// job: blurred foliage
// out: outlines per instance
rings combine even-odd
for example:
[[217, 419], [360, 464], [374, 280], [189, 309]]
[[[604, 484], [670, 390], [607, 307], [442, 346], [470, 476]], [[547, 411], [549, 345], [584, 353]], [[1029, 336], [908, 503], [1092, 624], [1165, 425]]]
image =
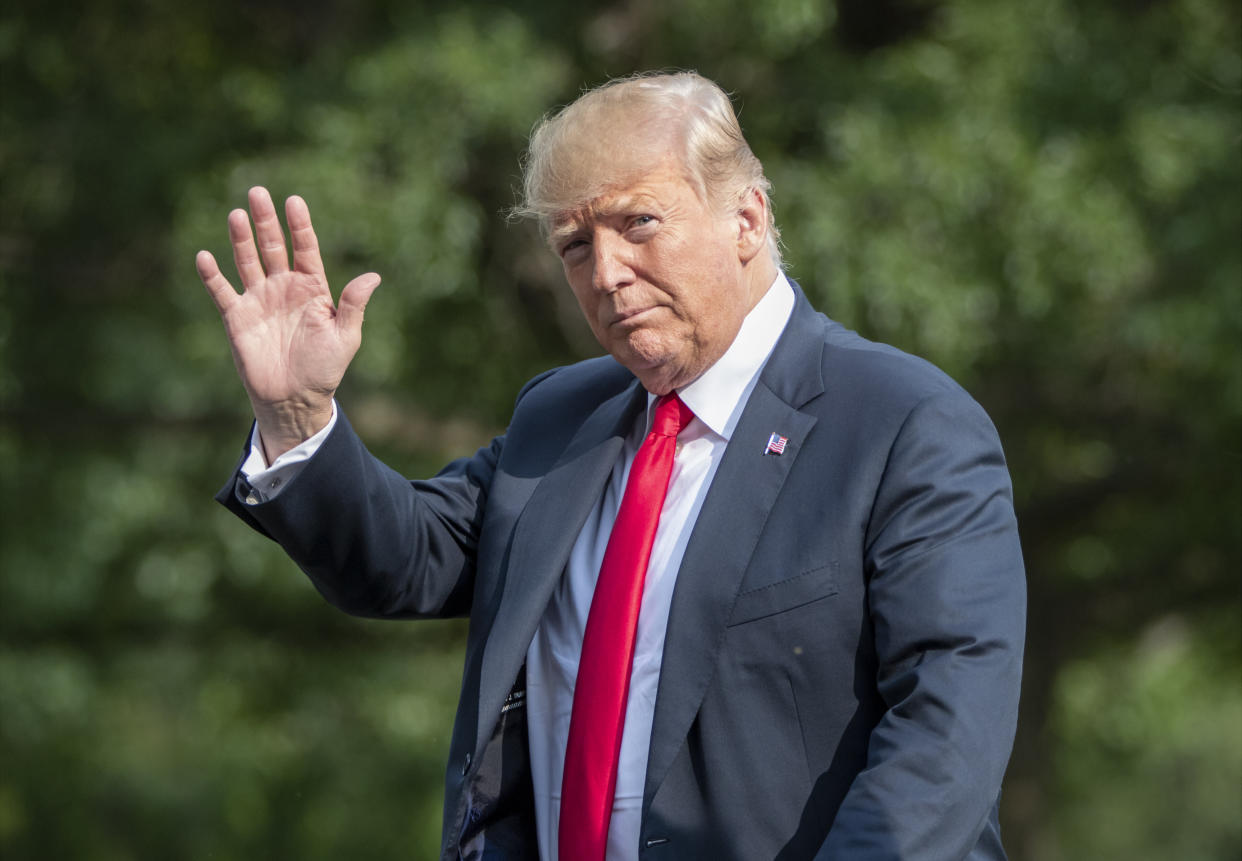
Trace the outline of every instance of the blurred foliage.
[[[1238, 778], [1242, 765], [1242, 691], [1235, 685], [1221, 685], [1221, 679], [1236, 675], [1239, 655], [1237, 614], [1231, 612], [1204, 622], [1222, 627], [1217, 633], [1235, 644], [1224, 653], [1211, 649], [1202, 638], [1195, 638], [1184, 621], [1172, 616], [1152, 624], [1135, 640], [1115, 643], [1088, 658], [1072, 660], [1061, 671], [1052, 728], [1061, 741], [1055, 753], [1057, 772], [1055, 790], [1064, 804], [1059, 834], [1044, 837], [1059, 844], [1045, 847], [1044, 855], [1131, 859], [1135, 861], [1212, 861], [1238, 855]], [[1152, 804], [1153, 792], [1158, 792], [1161, 802]]]
[[599, 8], [553, 0], [519, 14], [501, 4], [326, 0], [188, 5], [151, 0], [102, 0], [88, 5], [26, 4], [0, 10], [0, 856], [7, 858], [434, 858], [444, 757], [460, 667], [461, 623], [389, 624], [348, 619], [325, 606], [280, 553], [209, 502], [244, 438], [247, 414], [215, 313], [193, 274], [192, 253], [203, 246], [228, 259], [223, 217], [255, 182], [309, 200], [334, 284], [372, 268], [384, 276], [341, 399], [372, 447], [400, 471], [425, 475], [502, 428], [515, 391], [533, 373], [598, 351], [533, 228], [506, 223], [527, 132], [541, 113], [609, 76], [643, 68], [694, 67], [736, 93], [744, 128], [771, 176], [790, 271], [824, 311], [865, 334], [928, 357], [958, 377], [994, 415], [1011, 459], [1030, 577], [1031, 612], [1022, 722], [1002, 806], [1013, 859], [1227, 859], [1242, 855], [1242, 451], [1242, 19], [1230, 0], [1121, 0], [1103, 5], [1007, 0], [632, 1]]

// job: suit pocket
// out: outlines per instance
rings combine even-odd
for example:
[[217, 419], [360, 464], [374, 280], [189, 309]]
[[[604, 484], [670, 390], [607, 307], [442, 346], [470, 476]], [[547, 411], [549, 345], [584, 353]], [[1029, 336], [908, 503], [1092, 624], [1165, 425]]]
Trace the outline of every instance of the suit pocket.
[[838, 563], [834, 561], [826, 565], [811, 569], [781, 581], [739, 593], [728, 621], [730, 627], [787, 611], [819, 599], [836, 594], [839, 590], [837, 579]]

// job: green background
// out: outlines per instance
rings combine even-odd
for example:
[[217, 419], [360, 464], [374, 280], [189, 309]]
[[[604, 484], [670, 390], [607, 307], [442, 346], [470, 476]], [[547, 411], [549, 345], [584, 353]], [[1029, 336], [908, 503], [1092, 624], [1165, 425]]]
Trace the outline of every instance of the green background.
[[838, 321], [939, 363], [977, 396], [997, 422], [1011, 463], [1030, 581], [1029, 645], [1018, 741], [1002, 798], [1006, 842], [1013, 859], [1233, 859], [1242, 855], [1242, 457], [1242, 21], [1236, 0], [1085, 3], [1002, 0], [682, 0], [512, 5], [481, 2], [28, 2], [0, 11], [0, 855], [7, 859], [430, 859], [437, 848], [442, 769], [461, 665], [462, 623], [388, 623], [350, 619], [327, 606], [287, 560], [209, 500], [241, 450], [249, 417], [216, 313], [194, 274], [193, 253], [204, 246], [228, 261], [224, 216], [255, 183], [309, 200], [334, 286], [369, 268], [385, 276], [369, 310], [363, 346], [339, 396], [367, 442], [398, 470], [423, 476], [500, 431], [519, 385], [539, 370], [598, 352], [552, 259], [529, 226], [506, 223], [527, 132], [541, 113], [614, 74], [655, 67], [695, 68], [734, 92], [744, 128], [770, 175], [790, 273]]

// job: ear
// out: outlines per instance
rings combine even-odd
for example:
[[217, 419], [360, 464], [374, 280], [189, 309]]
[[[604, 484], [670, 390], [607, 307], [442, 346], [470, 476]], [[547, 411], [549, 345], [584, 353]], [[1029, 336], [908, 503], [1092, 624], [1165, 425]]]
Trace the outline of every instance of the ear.
[[736, 213], [737, 237], [739, 258], [744, 265], [766, 248], [768, 228], [768, 212], [764, 197], [757, 188], [752, 187], [742, 194]]

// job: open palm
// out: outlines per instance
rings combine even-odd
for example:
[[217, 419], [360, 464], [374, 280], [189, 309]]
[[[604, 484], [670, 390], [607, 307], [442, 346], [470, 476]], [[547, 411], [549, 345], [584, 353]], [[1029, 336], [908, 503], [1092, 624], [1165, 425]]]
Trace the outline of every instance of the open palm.
[[250, 213], [255, 225], [253, 235], [246, 211], [235, 209], [228, 218], [230, 240], [243, 292], [239, 294], [224, 276], [211, 253], [201, 250], [196, 261], [198, 272], [222, 316], [238, 372], [250, 398], [269, 460], [307, 438], [328, 423], [333, 395], [360, 344], [364, 307], [381, 279], [371, 272], [351, 280], [341, 293], [339, 305], [333, 302], [306, 203], [299, 196], [290, 197], [285, 205], [293, 252], [292, 270], [275, 207], [266, 189], [253, 187], [249, 194]]

